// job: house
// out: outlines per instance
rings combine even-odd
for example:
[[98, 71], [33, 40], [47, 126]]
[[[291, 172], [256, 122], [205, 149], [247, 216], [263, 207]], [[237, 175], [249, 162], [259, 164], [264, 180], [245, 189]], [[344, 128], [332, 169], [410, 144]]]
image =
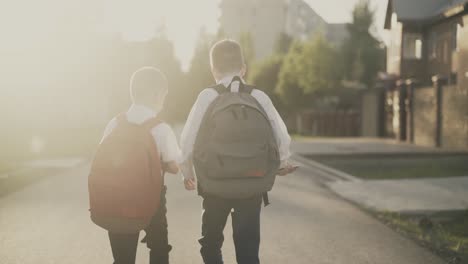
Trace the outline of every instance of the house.
[[387, 50], [387, 74], [395, 78], [385, 80], [385, 94], [383, 102], [383, 119], [385, 135], [422, 145], [468, 149], [468, 0], [389, 0], [385, 21], [385, 27], [390, 33], [390, 39]]
[[316, 32], [321, 32], [333, 44], [340, 44], [347, 36], [346, 24], [329, 24], [319, 15], [303, 0], [223, 0], [220, 4], [221, 13], [220, 22], [220, 26], [227, 37], [237, 39], [242, 33], [249, 32], [252, 38], [255, 50], [255, 58], [260, 59], [264, 58], [272, 53], [276, 42], [281, 33], [285, 33], [290, 36], [297, 39], [306, 39]]
[[468, 21], [467, 12], [468, 0], [389, 0], [385, 21], [385, 29], [390, 30], [390, 42], [388, 47], [387, 66], [388, 73], [396, 75], [403, 79], [408, 78], [414, 78], [422, 82], [429, 82], [434, 75], [440, 74], [448, 77], [452, 83], [457, 83], [458, 79], [465, 79], [468, 69], [463, 63], [463, 49], [468, 49], [468, 47], [462, 47], [462, 43], [467, 43], [468, 35], [465, 25]]

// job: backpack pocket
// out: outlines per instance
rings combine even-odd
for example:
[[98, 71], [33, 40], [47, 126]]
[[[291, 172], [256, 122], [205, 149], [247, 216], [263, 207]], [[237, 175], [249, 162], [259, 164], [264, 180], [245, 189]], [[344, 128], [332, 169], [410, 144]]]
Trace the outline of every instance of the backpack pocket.
[[206, 170], [206, 174], [208, 178], [220, 180], [227, 179], [238, 179], [242, 178], [249, 179], [264, 178], [269, 173], [270, 151], [268, 144], [252, 144], [248, 145], [244, 144], [223, 144], [221, 145], [213, 145], [210, 149], [211, 151], [207, 152], [204, 161]]

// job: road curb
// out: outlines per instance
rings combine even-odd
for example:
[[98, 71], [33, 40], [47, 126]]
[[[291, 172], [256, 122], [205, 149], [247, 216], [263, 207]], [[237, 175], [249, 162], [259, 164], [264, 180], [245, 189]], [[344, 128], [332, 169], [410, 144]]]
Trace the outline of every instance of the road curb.
[[312, 160], [306, 158], [299, 154], [295, 153], [294, 155], [293, 153], [292, 159], [302, 164], [309, 166], [314, 169], [319, 171], [328, 176], [333, 181], [342, 181], [361, 182], [362, 180], [356, 177], [341, 171], [332, 168]]

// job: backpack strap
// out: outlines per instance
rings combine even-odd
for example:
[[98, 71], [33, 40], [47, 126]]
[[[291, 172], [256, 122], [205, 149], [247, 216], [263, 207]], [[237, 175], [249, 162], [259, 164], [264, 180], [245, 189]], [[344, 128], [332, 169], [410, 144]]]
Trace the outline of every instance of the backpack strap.
[[210, 87], [208, 87], [214, 89], [218, 94], [219, 95], [225, 93], [226, 93], [230, 90], [226, 89], [226, 87], [222, 84], [218, 84]]
[[250, 94], [251, 94], [254, 89], [256, 89], [256, 87], [254, 86], [244, 84], [242, 87], [243, 89], [242, 93], [243, 92]]
[[231, 86], [233, 82], [238, 81], [239, 83], [239, 92], [242, 93], [246, 93], [251, 94], [251, 93], [255, 87], [250, 85], [245, 84], [239, 76], [234, 76], [231, 82], [228, 87], [226, 87], [222, 84], [218, 84], [210, 87], [208, 87], [214, 89], [220, 95], [231, 91]]
[[239, 82], [239, 92], [242, 93], [246, 93], [251, 94], [251, 93], [255, 87], [245, 84], [239, 76], [234, 76], [230, 84], [227, 89], [229, 91], [231, 91], [231, 87], [232, 83], [236, 81]]

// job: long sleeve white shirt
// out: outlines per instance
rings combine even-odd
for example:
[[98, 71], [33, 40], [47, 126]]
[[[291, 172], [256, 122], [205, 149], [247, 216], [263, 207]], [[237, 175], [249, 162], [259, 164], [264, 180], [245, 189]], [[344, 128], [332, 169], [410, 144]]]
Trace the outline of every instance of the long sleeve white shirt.
[[[176, 137], [173, 131], [169, 125], [165, 123], [160, 123], [160, 124], [151, 129], [151, 133], [156, 143], [159, 153], [161, 157], [164, 162], [178, 161], [180, 158], [180, 150], [177, 141]], [[132, 123], [138, 124], [142, 124], [146, 121], [157, 116], [158, 113], [148, 107], [141, 105], [133, 104], [126, 113], [127, 120]], [[101, 142], [108, 136], [117, 125], [117, 118], [113, 118], [108, 124], [105, 129], [103, 137]]]
[[[217, 91], [212, 88], [207, 88], [200, 93], [190, 112], [180, 138], [181, 154], [181, 160], [179, 161], [184, 178], [187, 179], [194, 178], [192, 159], [193, 148], [202, 120], [209, 106], [215, 99], [218, 95]], [[270, 98], [262, 90], [254, 89], [251, 94], [259, 103], [265, 111], [272, 126], [279, 148], [279, 154], [283, 165], [288, 160], [291, 154], [289, 149], [291, 140], [284, 122], [274, 106]], [[217, 84], [222, 84], [227, 88], [235, 75], [230, 75], [220, 80]], [[231, 86], [231, 92], [239, 92], [239, 82], [234, 82]]]

